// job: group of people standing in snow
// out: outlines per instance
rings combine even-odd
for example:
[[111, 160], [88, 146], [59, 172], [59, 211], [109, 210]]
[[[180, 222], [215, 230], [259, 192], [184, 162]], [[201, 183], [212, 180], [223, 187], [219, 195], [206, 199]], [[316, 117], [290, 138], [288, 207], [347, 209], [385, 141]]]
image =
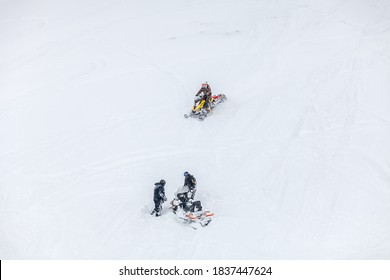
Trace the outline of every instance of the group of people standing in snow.
[[[195, 177], [186, 171], [184, 174], [184, 185], [177, 190], [174, 200], [171, 203], [173, 212], [176, 212], [179, 207], [186, 212], [190, 211], [194, 211], [196, 209], [201, 210], [201, 207], [199, 203], [193, 201], [195, 196], [197, 183]], [[155, 205], [154, 209], [151, 214], [157, 217], [161, 215], [162, 208], [162, 204], [167, 201], [165, 193], [165, 186], [166, 182], [163, 179], [155, 183], [153, 200]]]

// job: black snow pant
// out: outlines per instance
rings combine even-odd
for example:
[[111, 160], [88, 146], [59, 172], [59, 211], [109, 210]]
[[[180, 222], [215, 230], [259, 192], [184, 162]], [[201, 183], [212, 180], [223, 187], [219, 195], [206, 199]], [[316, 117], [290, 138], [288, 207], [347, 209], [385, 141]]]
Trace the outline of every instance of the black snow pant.
[[154, 209], [154, 213], [157, 215], [155, 216], [159, 216], [161, 215], [163, 200], [154, 200], [155, 207]]

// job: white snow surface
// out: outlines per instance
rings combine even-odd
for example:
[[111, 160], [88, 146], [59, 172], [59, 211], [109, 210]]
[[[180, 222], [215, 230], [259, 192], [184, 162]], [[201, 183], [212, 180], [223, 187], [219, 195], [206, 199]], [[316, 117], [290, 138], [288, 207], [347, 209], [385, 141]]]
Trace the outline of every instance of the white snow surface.
[[[280, 0], [276, 1], [260, 0], [82, 0], [0, 0], [0, 259], [390, 259], [390, 2], [386, 0]], [[197, 200], [216, 214], [209, 226], [195, 230], [178, 221], [165, 204], [162, 217], [151, 216], [154, 183], [163, 178], [167, 181], [166, 191], [169, 201], [184, 179], [184, 170], [194, 174], [198, 182]], [[192, 105], [194, 96], [203, 81], [208, 81], [214, 94], [225, 93], [229, 99], [203, 121], [182, 118]]]

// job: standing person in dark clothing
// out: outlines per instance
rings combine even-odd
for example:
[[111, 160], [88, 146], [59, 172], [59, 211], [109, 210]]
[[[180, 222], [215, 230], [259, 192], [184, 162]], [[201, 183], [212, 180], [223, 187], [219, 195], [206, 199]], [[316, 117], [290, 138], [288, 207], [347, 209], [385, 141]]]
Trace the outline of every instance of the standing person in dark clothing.
[[152, 211], [151, 215], [155, 215], [157, 217], [161, 215], [162, 207], [162, 205], [167, 199], [165, 195], [165, 189], [164, 187], [166, 183], [163, 179], [156, 183], [155, 184], [154, 191], [154, 195], [153, 199], [155, 206], [154, 210]]
[[184, 182], [184, 186], [187, 186], [189, 189], [190, 194], [191, 194], [190, 198], [193, 200], [196, 192], [196, 185], [197, 183], [195, 177], [188, 172], [187, 171], [183, 173], [185, 178]]

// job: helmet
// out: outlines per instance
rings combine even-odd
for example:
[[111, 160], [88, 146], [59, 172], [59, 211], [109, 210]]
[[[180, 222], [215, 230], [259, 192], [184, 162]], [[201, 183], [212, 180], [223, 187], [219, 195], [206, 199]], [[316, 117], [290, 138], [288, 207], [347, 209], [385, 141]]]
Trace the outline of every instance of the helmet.
[[189, 172], [185, 171], [187, 172], [184, 172], [184, 176], [186, 177], [189, 176]]
[[207, 88], [208, 85], [206, 81], [205, 83], [202, 83], [202, 88]]
[[165, 180], [161, 179], [160, 182], [161, 185], [165, 186], [166, 183]]

